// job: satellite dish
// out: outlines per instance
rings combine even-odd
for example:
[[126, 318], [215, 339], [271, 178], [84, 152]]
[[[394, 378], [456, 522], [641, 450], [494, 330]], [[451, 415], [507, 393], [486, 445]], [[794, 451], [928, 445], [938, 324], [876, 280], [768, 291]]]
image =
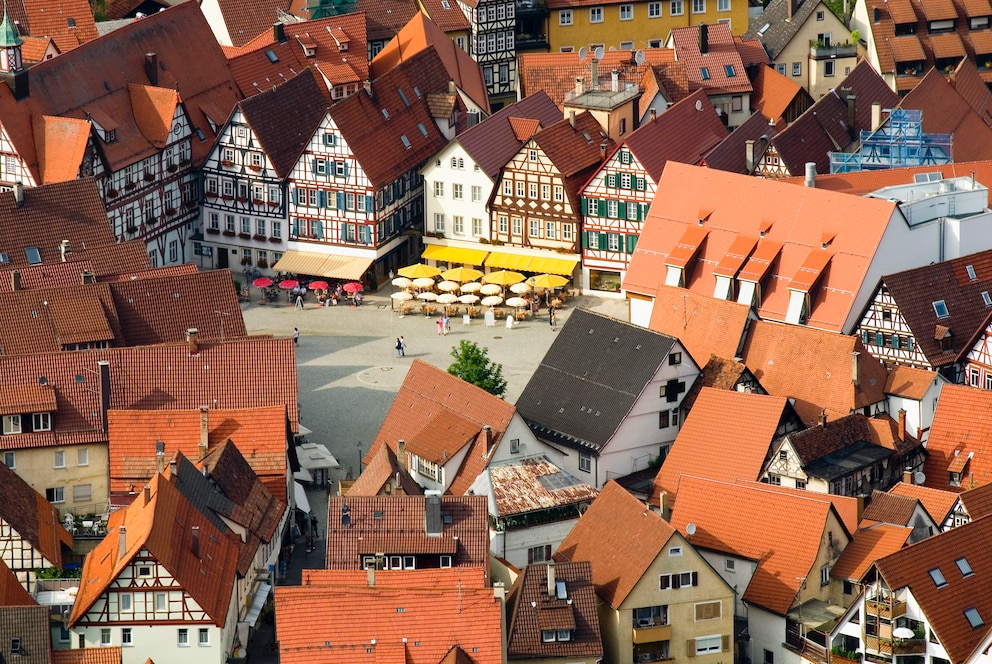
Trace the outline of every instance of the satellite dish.
[[609, 49], [610, 52], [616, 51], [616, 47], [611, 45]]
[[634, 57], [636, 64], [640, 65], [645, 62], [645, 54], [643, 50], [637, 50]]
[[922, 471], [918, 471], [914, 473], [913, 479], [915, 484], [919, 485], [923, 485], [927, 479], [925, 475]]
[[702, 105], [701, 100], [697, 100], [695, 103], [695, 108], [698, 112], [699, 111], [702, 109]]
[[686, 526], [686, 531], [689, 537], [693, 536], [696, 532], [696, 524], [690, 522]]
[[601, 46], [597, 46], [594, 52], [594, 57], [596, 60], [600, 60], [603, 58], [604, 54], [604, 48]]
[[584, 60], [586, 57], [588, 52], [586, 47], [581, 47], [578, 52], [578, 55], [580, 60]]

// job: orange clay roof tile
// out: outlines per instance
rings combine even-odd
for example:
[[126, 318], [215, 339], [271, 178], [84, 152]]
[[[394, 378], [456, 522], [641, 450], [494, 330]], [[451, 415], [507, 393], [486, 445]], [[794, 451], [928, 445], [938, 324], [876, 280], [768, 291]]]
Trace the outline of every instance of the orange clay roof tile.
[[[485, 570], [481, 567], [447, 568], [406, 570], [375, 570], [374, 579], [374, 586], [378, 588], [452, 588], [463, 587], [479, 589], [486, 587]], [[309, 569], [303, 569], [302, 574], [302, 585], [321, 587], [368, 587], [370, 575], [367, 570]]]
[[727, 359], [737, 357], [751, 313], [750, 307], [731, 301], [721, 300], [676, 287], [661, 285], [657, 290], [650, 323], [650, 329], [679, 339], [699, 366], [704, 366], [712, 355]]
[[[52, 649], [51, 664], [122, 664], [122, 648], [117, 645], [97, 648], [69, 649]], [[150, 657], [145, 664], [154, 664]]]
[[81, 164], [90, 136], [91, 125], [89, 121], [75, 118], [41, 115], [32, 117], [32, 125], [38, 160], [38, 166], [42, 183], [49, 184], [63, 182], [76, 179], [79, 175]]
[[554, 559], [559, 562], [589, 561], [592, 566], [592, 581], [600, 598], [615, 610], [619, 608], [657, 557], [662, 548], [676, 533], [673, 527], [613, 480], [607, 482], [596, 499], [571, 530], [554, 555]]
[[358, 478], [346, 491], [346, 495], [353, 496], [364, 496], [379, 495], [383, 493], [388, 485], [394, 485], [393, 480], [398, 477], [398, 486], [392, 486], [392, 491], [408, 495], [423, 495], [423, 489], [414, 480], [406, 468], [399, 466], [395, 451], [387, 445], [380, 445], [375, 453], [371, 454], [368, 463], [362, 470]]
[[[959, 492], [967, 489], [992, 483], [992, 448], [988, 443], [992, 438], [992, 392], [961, 385], [946, 384], [943, 388], [934, 414], [927, 445], [928, 454], [924, 469], [926, 477], [925, 486]], [[960, 467], [969, 462], [958, 487], [950, 483], [950, 472], [956, 461]]]
[[718, 23], [707, 26], [708, 50], [703, 54], [700, 49], [700, 27], [690, 26], [673, 28], [670, 34], [670, 39], [674, 44], [677, 59], [685, 64], [689, 82], [706, 90], [711, 94], [722, 93], [730, 94], [751, 93], [752, 86], [728, 24]]
[[917, 499], [939, 526], [943, 526], [947, 519], [951, 516], [958, 505], [959, 500], [963, 500], [963, 495], [958, 493], [905, 482], [899, 482], [890, 489], [889, 493], [896, 495], [905, 496]]
[[62, 567], [62, 547], [69, 549], [72, 545], [72, 536], [63, 528], [57, 509], [15, 473], [4, 465], [0, 465], [0, 518], [16, 532], [18, 538], [28, 543], [34, 548], [54, 567]]
[[[760, 486], [735, 484], [683, 476], [679, 485], [678, 496], [671, 518], [672, 526], [684, 534], [688, 523], [696, 524], [696, 531], [692, 538], [693, 546], [727, 553], [751, 559], [758, 564], [743, 596], [744, 600], [784, 616], [793, 605], [804, 579], [819, 572], [814, 568], [830, 515], [836, 513], [828, 500], [808, 498], [803, 491], [792, 494], [768, 490]], [[745, 503], [748, 507], [750, 528], [741, 529], [736, 511]], [[835, 540], [849, 538], [846, 533], [834, 535]], [[799, 512], [805, 517], [799, 521], [793, 516]], [[789, 546], [781, 546], [782, 542], [790, 542]]]
[[23, 606], [36, 606], [37, 604], [32, 595], [27, 592], [19, 581], [14, 573], [1, 558], [0, 560], [0, 607]]
[[855, 531], [851, 540], [831, 570], [831, 575], [846, 580], [859, 580], [875, 560], [899, 550], [907, 545], [912, 529], [906, 527], [888, 524], [878, 524]]
[[578, 53], [525, 53], [519, 56], [518, 70], [521, 83], [521, 96], [525, 96], [543, 89], [559, 107], [564, 103], [566, 93], [573, 90], [576, 77], [584, 77], [584, 89], [609, 89], [612, 69], [618, 71], [620, 84], [631, 83], [641, 85], [646, 70], [655, 65], [670, 64], [675, 61], [675, 50], [664, 48], [644, 48], [645, 62], [637, 65], [630, 51], [607, 51], [599, 64], [599, 80], [592, 83], [589, 79], [589, 64], [580, 60]]

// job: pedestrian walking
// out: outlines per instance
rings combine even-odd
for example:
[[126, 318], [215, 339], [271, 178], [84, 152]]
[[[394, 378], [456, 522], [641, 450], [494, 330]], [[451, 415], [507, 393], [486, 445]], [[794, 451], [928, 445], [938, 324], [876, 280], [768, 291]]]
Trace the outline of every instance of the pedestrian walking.
[[443, 317], [439, 316], [436, 321], [437, 327], [437, 333], [439, 336], [444, 334], [444, 326]]
[[298, 328], [294, 327], [293, 337], [294, 343], [294, 344], [298, 344], [300, 334]]
[[443, 334], [446, 335], [450, 332], [450, 320], [449, 316], [445, 313], [442, 320]]
[[556, 331], [556, 318], [555, 309], [551, 307], [549, 317], [549, 321], [552, 331]]
[[400, 345], [399, 352], [400, 350], [400, 355], [401, 357], [405, 357], [405, 338], [401, 335], [399, 338]]
[[396, 340], [395, 345], [395, 349], [397, 357], [402, 357], [402, 342], [399, 336]]

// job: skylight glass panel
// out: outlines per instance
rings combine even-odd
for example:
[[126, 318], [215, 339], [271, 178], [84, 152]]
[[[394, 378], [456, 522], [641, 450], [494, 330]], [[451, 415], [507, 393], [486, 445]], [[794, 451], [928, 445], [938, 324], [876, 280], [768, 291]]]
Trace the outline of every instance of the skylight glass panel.
[[735, 77], [736, 73], [734, 68], [733, 65], [725, 65], [724, 67], [726, 76], [729, 77]]
[[42, 263], [40, 253], [38, 247], [34, 246], [30, 246], [25, 248], [26, 257], [30, 265], [34, 265]]
[[418, 122], [417, 125], [418, 129], [422, 135], [422, 136], [426, 137], [428, 134], [427, 130], [423, 124]]
[[949, 312], [947, 307], [945, 301], [939, 300], [932, 303], [936, 314], [938, 318], [945, 318], [949, 316]]
[[705, 80], [709, 80], [710, 76], [709, 71], [707, 67], [702, 67], [700, 70], [702, 79]]
[[271, 63], [277, 63], [279, 59], [277, 55], [275, 54], [273, 50], [269, 49], [265, 51], [266, 58], [267, 57]]
[[965, 267], [970, 280], [973, 281], [977, 280], [976, 272], [973, 266], [969, 264]]
[[966, 577], [973, 573], [972, 569], [966, 558], [963, 557], [956, 560], [955, 562], [962, 575]]
[[972, 628], [978, 628], [985, 624], [976, 607], [971, 607], [964, 611], [965, 616], [968, 620]]
[[982, 296], [984, 303], [986, 307], [992, 306], [992, 299], [988, 291], [983, 291]]
[[947, 585], [947, 581], [939, 569], [940, 568], [935, 568], [928, 571], [931, 578], [935, 584], [938, 588]]
[[405, 147], [405, 148], [409, 149], [411, 148], [411, 144], [409, 140], [405, 134], [400, 137], [402, 142]]

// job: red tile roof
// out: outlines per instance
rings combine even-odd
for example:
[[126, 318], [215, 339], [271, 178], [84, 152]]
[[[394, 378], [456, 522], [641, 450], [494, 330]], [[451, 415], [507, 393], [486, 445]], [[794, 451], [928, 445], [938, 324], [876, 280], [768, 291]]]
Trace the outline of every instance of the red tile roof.
[[863, 521], [870, 522], [887, 523], [900, 526], [911, 526], [914, 512], [920, 504], [919, 500], [914, 497], [879, 491], [872, 491], [871, 501], [865, 509], [863, 516]]
[[586, 561], [592, 564], [592, 581], [600, 598], [614, 609], [618, 610], [675, 532], [671, 525], [634, 497], [618, 484], [611, 480], [606, 483], [597, 498], [572, 529], [553, 556], [560, 563]]
[[[987, 158], [992, 151], [992, 130], [980, 116], [976, 113], [965, 99], [936, 69], [932, 69], [913, 90], [906, 94], [901, 103], [899, 108], [917, 110], [922, 112], [922, 127], [924, 132], [936, 134], [952, 134], [953, 157], [954, 161], [971, 161]], [[943, 36], [961, 40], [955, 33]], [[931, 42], [936, 38], [932, 35]]]
[[[816, 175], [816, 188], [824, 190], [840, 192], [856, 195], [862, 195], [870, 193], [887, 186], [912, 183], [914, 174], [920, 173], [939, 172], [943, 178], [970, 177], [974, 172], [975, 180], [992, 189], [992, 160], [924, 166], [821, 175]], [[804, 176], [784, 178], [781, 182], [804, 186]]]
[[973, 520], [992, 514], [992, 484], [985, 484], [955, 495], [960, 495], [961, 500], [969, 517]]
[[[462, 466], [451, 480], [447, 491], [455, 495], [462, 495], [488, 464], [491, 450], [486, 450], [484, 426], [491, 426], [493, 446], [498, 445], [515, 411], [513, 406], [481, 389], [425, 362], [415, 358], [365, 459], [368, 464], [379, 446], [386, 445], [396, 452], [399, 440], [412, 441], [441, 417], [446, 421], [459, 421], [464, 431], [472, 435], [462, 440], [462, 444], [473, 443]], [[432, 454], [440, 462], [438, 447], [430, 440], [423, 440], [419, 449], [416, 443], [411, 443], [410, 452], [420, 449], [424, 454]], [[448, 449], [449, 458], [457, 449]]]
[[938, 526], [943, 526], [947, 519], [951, 516], [957, 505], [958, 501], [964, 499], [963, 494], [910, 483], [899, 482], [890, 489], [889, 493], [896, 495], [909, 497], [917, 499], [936, 522]]
[[356, 4], [358, 11], [363, 12], [366, 18], [368, 38], [369, 42], [381, 42], [393, 39], [402, 28], [414, 17], [418, 10], [414, 0], [357, 0]]
[[[760, 112], [756, 112], [722, 140], [719, 144], [706, 154], [700, 164], [709, 168], [750, 175], [759, 164], [770, 142], [770, 138], [775, 136], [778, 130], [775, 125], [769, 123]], [[747, 144], [749, 140], [754, 142], [753, 161], [749, 164], [747, 158]]]
[[373, 570], [375, 574], [369, 574], [369, 570], [307, 569], [302, 570], [302, 586], [339, 587], [345, 586], [356, 587], [395, 588], [456, 588], [461, 587], [479, 589], [486, 588], [485, 570], [481, 567], [458, 567], [454, 568], [420, 569], [408, 570]]
[[98, 32], [90, 5], [84, 0], [61, 0], [54, 6], [50, 0], [10, 0], [6, 5], [10, 19], [19, 21], [21, 30], [27, 34], [37, 37], [52, 37], [60, 51], [64, 53], [82, 44], [97, 38]]
[[590, 81], [590, 62], [580, 60], [577, 53], [523, 53], [518, 58], [518, 68], [522, 97], [527, 96], [543, 89], [559, 107], [563, 104], [566, 94], [574, 89], [576, 77], [583, 77], [585, 90], [610, 88], [612, 71], [617, 70], [621, 87], [628, 83], [641, 84], [646, 71], [654, 65], [669, 64], [675, 61], [675, 50], [665, 48], [643, 49], [645, 60], [643, 64], [637, 64], [630, 51], [607, 51], [599, 62], [597, 81]]
[[932, 385], [936, 385], [940, 379], [934, 372], [900, 365], [895, 365], [889, 372], [885, 388], [886, 395], [899, 396], [914, 400], [921, 400], [926, 394]]
[[713, 270], [739, 236], [755, 237], [766, 226], [765, 236], [743, 271], [748, 271], [765, 244], [781, 243], [781, 251], [771, 255], [774, 277], [761, 281], [761, 297], [757, 312], [762, 319], [785, 321], [790, 295], [789, 280], [796, 274], [812, 250], [821, 246], [825, 230], [835, 234], [827, 248], [834, 256], [813, 295], [808, 326], [840, 332], [852, 312], [856, 297], [895, 209], [894, 202], [835, 194], [814, 189], [791, 187], [769, 180], [669, 162], [662, 177], [623, 284], [626, 290], [651, 297], [664, 280], [665, 265], [686, 229], [699, 227], [699, 218], [705, 217], [703, 229], [708, 230], [707, 239], [696, 260], [686, 269], [685, 284], [689, 290], [707, 294], [713, 293]]
[[[291, 339], [252, 338], [221, 343], [201, 343], [198, 355], [190, 357], [188, 345], [177, 344], [42, 354], [22, 357], [0, 357], [0, 370], [8, 384], [16, 386], [37, 385], [42, 375], [55, 392], [57, 413], [53, 419], [54, 431], [19, 434], [14, 441], [0, 439], [0, 448], [9, 449], [106, 441], [99, 410], [94, 411], [95, 392], [99, 392], [98, 361], [109, 361], [110, 385], [110, 408], [116, 410], [195, 409], [205, 404], [215, 408], [248, 408], [277, 405], [288, 408], [291, 430], [297, 431], [297, 389], [294, 347]], [[254, 386], [249, 390], [243, 388], [245, 384]]]
[[796, 117], [807, 109], [813, 104], [813, 100], [807, 91], [797, 83], [767, 66], [758, 67], [753, 80], [754, 91], [751, 98], [751, 109], [762, 114], [767, 121], [777, 122], [783, 119], [787, 122], [795, 121]]
[[[757, 565], [747, 589], [742, 594], [742, 599], [781, 615], [786, 614], [795, 602], [806, 577], [815, 578], [819, 570], [814, 569], [831, 513], [837, 515], [829, 501], [807, 497], [803, 491], [792, 494], [768, 490], [760, 486], [734, 484], [686, 476], [679, 482], [678, 499], [671, 517], [671, 525], [684, 534], [689, 523], [696, 524], [696, 531], [692, 536], [692, 546], [728, 553], [753, 560]], [[740, 505], [747, 505], [750, 527], [742, 530], [738, 516]], [[834, 542], [843, 547], [849, 537], [846, 530], [833, 534]], [[803, 514], [803, 519], [796, 519], [795, 514]], [[837, 517], [840, 528], [845, 528]]]
[[[673, 28], [668, 39], [673, 42], [677, 60], [684, 62], [690, 83], [707, 90], [709, 94], [751, 93], [752, 86], [728, 24], [717, 23], [706, 26], [688, 26]], [[701, 52], [701, 38], [700, 33], [704, 28], [707, 32], [708, 48], [706, 52]]]
[[[51, 655], [51, 664], [122, 664], [122, 648], [118, 646], [106, 646], [108, 647], [73, 649], [53, 649]], [[154, 664], [150, 658], [145, 664]]]
[[[859, 338], [793, 325], [756, 321], [752, 324], [742, 352], [744, 362], [770, 394], [794, 399], [794, 407], [804, 422], [812, 423], [824, 409], [830, 419], [836, 419], [873, 404], [885, 401], [886, 368], [865, 350]], [[858, 385], [854, 381], [852, 355], [856, 351], [857, 355]], [[807, 360], [796, 361], [800, 357]]]
[[[385, 187], [402, 175], [420, 166], [447, 144], [447, 139], [438, 129], [427, 105], [427, 97], [436, 93], [447, 93], [447, 82], [449, 78], [442, 60], [432, 46], [428, 47], [396, 66], [373, 82], [371, 93], [361, 90], [334, 105], [331, 110], [332, 117], [372, 185], [377, 188]], [[402, 141], [403, 135], [410, 142], [408, 149]], [[460, 109], [464, 118], [464, 105], [459, 101]], [[398, 90], [405, 90], [402, 98]]]
[[[964, 611], [975, 608], [983, 620], [988, 620], [992, 613], [992, 595], [984, 591], [989, 575], [992, 571], [992, 549], [988, 546], [992, 535], [992, 518], [982, 518], [919, 542], [878, 560], [874, 566], [892, 592], [907, 588], [951, 661], [963, 661], [973, 654], [979, 644], [987, 641], [988, 626], [972, 627]], [[931, 576], [930, 570], [939, 569], [947, 583], [938, 587]], [[956, 561], [963, 558], [973, 573], [963, 576]]]
[[37, 604], [32, 595], [26, 591], [13, 572], [1, 558], [0, 561], [0, 607], [23, 606], [35, 606]]
[[293, 0], [252, 0], [248, 3], [244, 0], [217, 0], [217, 8], [231, 42], [235, 46], [241, 46], [253, 39], [267, 30], [271, 31], [272, 24], [279, 19], [278, 10], [289, 12]]
[[590, 112], [584, 111], [575, 116], [574, 127], [567, 118], [539, 132], [520, 149], [526, 149], [531, 145], [536, 145], [550, 161], [552, 166], [563, 177], [566, 196], [573, 210], [581, 210], [580, 193], [588, 179], [603, 162], [604, 147], [606, 155], [612, 153], [616, 147], [614, 141], [602, 131], [600, 124]]
[[[172, 459], [177, 451], [194, 460], [199, 458], [198, 448], [201, 438], [201, 410], [111, 410], [108, 414], [108, 432], [110, 463], [110, 492], [138, 491], [156, 472], [156, 441], [165, 442], [165, 461]], [[211, 409], [207, 410], [208, 449], [212, 449], [230, 440], [235, 444], [254, 472], [271, 486], [280, 487], [275, 497], [285, 500], [286, 470], [286, 406], [281, 404], [264, 407], [240, 409]]]
[[[83, 567], [81, 581], [69, 621], [69, 627], [87, 623], [86, 616], [90, 609], [139, 551], [145, 550], [174, 577], [184, 592], [189, 594], [214, 624], [220, 627], [225, 624], [234, 587], [240, 539], [229, 531], [220, 530], [193, 506], [164, 475], [156, 475], [150, 482], [150, 497], [147, 504], [141, 496], [127, 507], [112, 514], [108, 527], [108, 535], [87, 555]], [[125, 555], [119, 556], [119, 528], [125, 528]], [[199, 555], [193, 553], [193, 529], [199, 527]]]
[[[418, 567], [435, 566], [438, 555], [450, 555], [452, 567], [482, 567], [488, 581], [489, 565], [489, 537], [487, 499], [483, 496], [445, 496], [411, 496], [331, 497], [328, 505], [327, 544], [327, 568], [347, 570], [364, 569], [363, 556], [373, 556], [377, 553], [400, 556], [426, 556], [433, 559], [432, 564], [418, 564]], [[441, 536], [428, 535], [426, 521], [433, 508], [430, 503], [440, 498]], [[346, 526], [340, 522], [344, 506], [348, 507], [351, 523]]]
[[876, 560], [901, 549], [908, 544], [908, 540], [912, 532], [911, 528], [883, 523], [881, 523], [857, 530], [852, 536], [852, 539], [831, 569], [831, 576], [857, 582]]
[[[508, 598], [507, 658], [511, 660], [551, 658], [595, 658], [604, 655], [591, 564], [587, 561], [527, 565], [517, 578]], [[565, 629], [571, 630], [570, 641], [545, 642], [542, 637], [542, 630]], [[565, 595], [558, 595], [557, 584], [564, 584]]]
[[[926, 477], [924, 484], [928, 487], [958, 492], [992, 483], [992, 448], [988, 444], [992, 439], [992, 392], [960, 385], [947, 384], [943, 388], [934, 414], [927, 445], [928, 454], [924, 469]], [[949, 476], [950, 469], [955, 462], [964, 466], [959, 486], [951, 486]]]
[[688, 96], [689, 92], [689, 83], [685, 68], [685, 64], [680, 62], [672, 62], [664, 64], [657, 64], [645, 67], [639, 85], [642, 92], [642, 104], [654, 99], [660, 93], [669, 104], [674, 104]]
[[[783, 397], [746, 393], [710, 388], [703, 388], [697, 397], [679, 432], [653, 485], [651, 502], [656, 505], [660, 504], [660, 493], [666, 492], [668, 504], [676, 502], [680, 478], [686, 475], [701, 475], [710, 479], [731, 482], [740, 479], [754, 481], [759, 478], [780, 423], [787, 415], [787, 400]], [[736, 451], [733, 455], [725, 454], [728, 445]], [[730, 412], [737, 414], [732, 419], [725, 416]]]
[[859, 502], [857, 498], [831, 494], [817, 493], [785, 486], [779, 486], [758, 482], [739, 479], [735, 483], [766, 491], [770, 491], [792, 495], [796, 495], [811, 500], [819, 500], [830, 504], [834, 509], [845, 527], [849, 533], [857, 530], [859, 523]]
[[420, 0], [418, 4], [430, 20], [446, 33], [467, 32], [471, 31], [471, 26], [465, 14], [457, 3], [453, 4], [439, 0]]
[[62, 567], [63, 547], [67, 550], [72, 548], [73, 538], [63, 527], [57, 509], [23, 479], [4, 465], [0, 463], [0, 517], [16, 534], [17, 538], [28, 543], [35, 549], [54, 567]]
[[371, 454], [368, 463], [362, 470], [358, 478], [346, 491], [344, 495], [353, 496], [370, 496], [394, 493], [410, 495], [423, 495], [423, 489], [415, 481], [405, 467], [399, 464], [395, 453], [389, 445], [380, 445], [375, 452]]
[[[403, 588], [310, 587], [281, 587], [275, 589], [276, 627], [279, 637], [279, 656], [281, 664], [311, 664], [315, 658], [327, 658], [343, 664], [373, 664], [385, 662], [405, 662], [409, 664], [436, 664], [449, 661], [446, 657], [457, 656], [453, 661], [481, 664], [500, 664], [502, 658], [501, 629], [502, 602], [495, 599], [490, 588], [409, 587]], [[459, 649], [472, 654], [458, 656]], [[320, 615], [321, 619], [314, 622], [313, 615]]]
[[717, 299], [676, 287], [660, 285], [655, 295], [655, 301], [649, 326], [652, 330], [678, 338], [699, 366], [705, 366], [712, 355], [725, 359], [732, 359], [738, 356], [751, 315], [750, 307], [731, 301]]
[[[322, 19], [285, 24], [283, 29], [287, 40], [282, 43], [275, 42], [272, 30], [264, 32], [240, 49], [235, 50], [228, 55], [230, 69], [242, 93], [249, 96], [289, 79], [309, 67], [316, 68], [328, 86], [357, 85], [369, 78], [367, 51], [365, 13], [356, 12]], [[304, 41], [315, 47], [312, 58], [306, 55], [303, 45]], [[276, 57], [277, 62], [272, 62], [267, 53], [270, 49]]]
[[[395, 37], [371, 60], [370, 69], [372, 79], [377, 79], [411, 57], [432, 46], [442, 62], [449, 79], [481, 109], [488, 115], [489, 109], [487, 90], [480, 66], [467, 52], [457, 46], [451, 38], [436, 24], [422, 13], [417, 12]], [[464, 17], [460, 10], [456, 7], [453, 11]]]

